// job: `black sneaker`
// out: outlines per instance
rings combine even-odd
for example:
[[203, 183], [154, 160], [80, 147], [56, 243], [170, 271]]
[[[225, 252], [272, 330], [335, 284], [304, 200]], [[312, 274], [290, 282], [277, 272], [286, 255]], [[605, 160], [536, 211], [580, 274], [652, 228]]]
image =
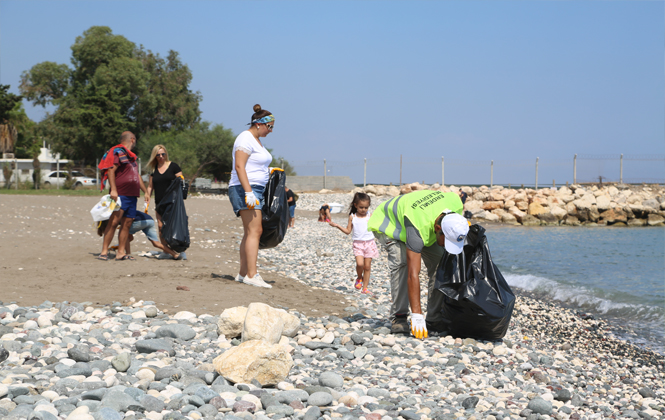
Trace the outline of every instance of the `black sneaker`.
[[391, 334], [397, 334], [408, 335], [411, 333], [409, 324], [406, 315], [397, 315], [392, 322], [391, 329]]

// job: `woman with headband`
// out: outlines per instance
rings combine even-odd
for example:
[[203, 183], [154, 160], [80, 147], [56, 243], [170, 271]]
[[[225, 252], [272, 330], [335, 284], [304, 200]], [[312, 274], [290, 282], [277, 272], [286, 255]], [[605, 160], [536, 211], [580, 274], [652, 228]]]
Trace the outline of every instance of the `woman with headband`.
[[263, 109], [258, 104], [253, 107], [254, 112], [252, 116], [249, 129], [239, 134], [235, 141], [232, 154], [233, 158], [233, 168], [229, 185], [229, 198], [236, 216], [241, 217], [243, 225], [244, 233], [240, 246], [240, 268], [235, 280], [247, 284], [259, 287], [270, 288], [273, 287], [266, 283], [257, 272], [257, 262], [260, 237], [262, 233], [262, 214], [261, 209], [264, 204], [264, 189], [269, 179], [270, 173], [269, 165], [272, 161], [272, 155], [262, 144], [260, 138], [268, 135], [273, 129], [275, 118], [269, 111]]

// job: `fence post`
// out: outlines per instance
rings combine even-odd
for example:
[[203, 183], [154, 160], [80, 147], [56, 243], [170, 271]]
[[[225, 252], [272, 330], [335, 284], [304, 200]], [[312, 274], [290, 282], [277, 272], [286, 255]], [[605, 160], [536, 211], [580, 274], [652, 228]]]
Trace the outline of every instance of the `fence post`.
[[367, 163], [367, 158], [364, 158], [364, 176], [363, 187], [366, 187], [366, 181]]
[[538, 167], [539, 157], [537, 157], [536, 160], [536, 168], [535, 185], [535, 190], [539, 189], [538, 188]]
[[444, 186], [445, 184], [444, 179], [445, 181], [444, 174], [444, 158], [442, 155], [442, 162], [441, 166], [442, 174], [442, 181], [441, 185]]
[[326, 184], [327, 166], [326, 159], [324, 159], [324, 170], [323, 185], [324, 190], [326, 188]]
[[280, 159], [280, 168], [283, 169], [284, 169], [284, 160], [282, 159]]
[[574, 162], [573, 180], [573, 184], [576, 184], [576, 166], [577, 154], [575, 154], [574, 157]]
[[400, 188], [402, 185], [402, 155], [400, 155]]
[[59, 159], [59, 152], [56, 158], [56, 180], [56, 186], [58, 190], [59, 188], [60, 168]]
[[493, 160], [491, 160], [491, 172], [490, 183], [490, 187], [493, 187]]
[[620, 182], [622, 185], [623, 181], [623, 154], [621, 154], [620, 157]]
[[17, 163], [17, 159], [15, 157], [14, 162], [15, 181], [15, 190], [18, 190], [19, 178], [19, 171]]
[[99, 188], [100, 179], [99, 181], [99, 159], [96, 159], [96, 184]]

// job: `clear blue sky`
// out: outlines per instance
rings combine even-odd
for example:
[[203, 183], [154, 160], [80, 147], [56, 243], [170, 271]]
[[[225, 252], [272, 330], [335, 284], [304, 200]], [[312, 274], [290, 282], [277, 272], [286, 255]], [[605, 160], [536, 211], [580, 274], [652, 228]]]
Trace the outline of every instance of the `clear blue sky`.
[[[245, 128], [256, 102], [276, 115], [276, 128], [264, 143], [292, 162], [301, 174], [323, 174], [322, 159], [328, 159], [332, 175], [352, 175], [355, 182], [362, 182], [362, 165], [345, 166], [340, 163], [370, 159], [369, 182], [399, 182], [399, 154], [405, 159], [404, 182], [441, 180], [440, 156], [446, 156], [446, 183], [489, 183], [489, 160], [495, 160], [494, 182], [533, 183], [535, 158], [540, 157], [540, 183], [572, 181], [572, 155], [665, 155], [665, 9], [663, 1], [174, 1], [26, 1], [0, 0], [0, 83], [17, 88], [21, 72], [44, 60], [70, 64], [71, 44], [91, 25], [105, 25], [137, 44], [164, 55], [173, 48], [193, 72], [192, 89], [202, 92], [202, 119], [229, 127], [237, 134]], [[624, 179], [665, 179], [664, 162], [625, 161]], [[619, 176], [618, 160], [578, 161], [578, 178]], [[44, 111], [26, 104], [28, 115], [37, 121], [44, 117]], [[306, 166], [305, 161], [317, 161], [316, 166]]]

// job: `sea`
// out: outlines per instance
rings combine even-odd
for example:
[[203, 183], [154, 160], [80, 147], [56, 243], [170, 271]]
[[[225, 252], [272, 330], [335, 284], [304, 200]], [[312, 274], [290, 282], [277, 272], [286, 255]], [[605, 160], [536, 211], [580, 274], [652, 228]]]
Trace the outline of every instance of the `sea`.
[[520, 227], [492, 225], [487, 227], [486, 233], [492, 258], [508, 283], [518, 295], [521, 291], [531, 296], [550, 301], [606, 321], [615, 336], [660, 354], [665, 354], [665, 227]]

